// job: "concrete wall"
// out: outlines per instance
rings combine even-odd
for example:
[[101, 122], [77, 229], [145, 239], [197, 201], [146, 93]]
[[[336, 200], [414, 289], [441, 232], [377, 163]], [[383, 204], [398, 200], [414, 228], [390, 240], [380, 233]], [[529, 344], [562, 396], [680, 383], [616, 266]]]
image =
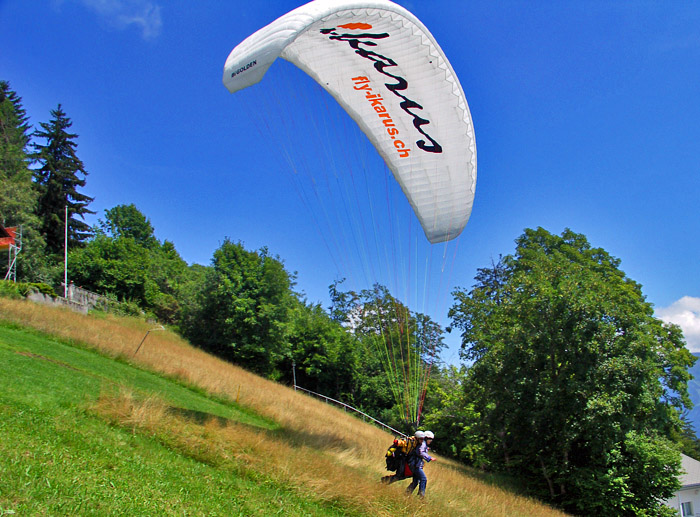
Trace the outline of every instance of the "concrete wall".
[[65, 298], [59, 297], [54, 298], [37, 292], [31, 292], [27, 297], [30, 301], [47, 305], [58, 306], [63, 306], [69, 308], [74, 311], [86, 314], [88, 313], [88, 306], [76, 302]]
[[70, 283], [67, 290], [67, 299], [80, 305], [90, 308], [97, 306], [104, 297], [100, 295], [81, 288]]

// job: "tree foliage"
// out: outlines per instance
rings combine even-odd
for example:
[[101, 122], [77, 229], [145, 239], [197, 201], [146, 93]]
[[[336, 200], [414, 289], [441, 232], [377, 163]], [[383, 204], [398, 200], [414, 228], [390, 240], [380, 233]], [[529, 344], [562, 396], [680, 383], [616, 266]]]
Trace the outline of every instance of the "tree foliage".
[[147, 247], [155, 247], [158, 243], [154, 235], [154, 229], [148, 218], [133, 204], [127, 205], [119, 205], [105, 211], [105, 220], [100, 222], [100, 227], [103, 232], [115, 238], [130, 238], [139, 245]]
[[32, 172], [29, 167], [30, 155], [28, 148], [30, 140], [28, 119], [20, 98], [10, 87], [8, 82], [0, 80], [0, 223], [7, 227], [21, 227], [22, 244], [24, 251], [17, 265], [18, 277], [27, 280], [46, 280], [47, 274], [46, 265], [43, 259], [44, 240], [40, 233], [40, 222], [35, 213], [38, 197], [32, 181]]
[[527, 230], [517, 241], [516, 253], [481, 271], [472, 291], [456, 290], [456, 302], [450, 312], [454, 326], [462, 331], [462, 356], [472, 362], [466, 381], [467, 395], [479, 417], [479, 441], [484, 451], [480, 461], [493, 468], [505, 470], [527, 479], [536, 492], [572, 511], [594, 515], [623, 515], [653, 510], [676, 489], [681, 456], [668, 438], [682, 430], [680, 414], [690, 403], [687, 391], [688, 367], [695, 361], [684, 345], [680, 330], [656, 320], [638, 285], [618, 269], [619, 261], [600, 248], [592, 248], [584, 236], [567, 230], [559, 237], [541, 229]]
[[95, 214], [88, 207], [93, 199], [78, 190], [86, 185], [87, 172], [83, 163], [76, 154], [77, 143], [75, 141], [78, 135], [68, 131], [73, 124], [60, 105], [51, 112], [52, 119], [47, 123], [40, 123], [41, 129], [36, 131], [34, 136], [44, 140], [44, 144], [34, 143], [35, 157], [39, 167], [34, 170], [35, 185], [39, 193], [37, 212], [42, 221], [41, 230], [45, 238], [48, 251], [52, 253], [58, 253], [64, 248], [65, 216], [66, 207], [68, 212], [68, 239], [69, 247], [74, 247], [84, 242], [90, 235], [90, 227], [84, 221], [85, 214]]
[[192, 343], [259, 373], [270, 375], [289, 352], [287, 338], [293, 305], [293, 295], [291, 289], [294, 279], [278, 258], [270, 256], [267, 250], [247, 251], [242, 244], [227, 240], [215, 251], [211, 268], [207, 274], [196, 304], [183, 319], [183, 330]]
[[[294, 305], [289, 336], [291, 359], [295, 366], [297, 385], [339, 400], [354, 402], [356, 391], [355, 383], [360, 365], [360, 357], [357, 339], [329, 316], [319, 304], [309, 304], [298, 300]], [[283, 366], [285, 372], [290, 371], [291, 364], [287, 361]]]
[[119, 300], [135, 302], [144, 310], [156, 316], [164, 323], [175, 323], [180, 309], [180, 290], [187, 283], [188, 267], [176, 251], [173, 244], [167, 241], [162, 244], [154, 236], [152, 227], [144, 215], [133, 205], [120, 205], [106, 211], [106, 221], [102, 221], [94, 236], [83, 247], [70, 250], [68, 265], [71, 281], [94, 292], [113, 295]]
[[2, 186], [0, 190], [0, 223], [6, 226], [13, 226], [19, 223], [21, 215], [32, 210], [36, 203], [36, 196], [32, 187], [27, 148], [30, 138], [28, 133], [29, 129], [28, 120], [20, 97], [12, 90], [6, 81], [0, 81], [0, 179]]
[[478, 423], [481, 417], [476, 411], [473, 403], [469, 399], [465, 390], [467, 371], [466, 367], [457, 367], [453, 365], [448, 365], [435, 371], [431, 377], [427, 392], [425, 417], [423, 422], [425, 427], [431, 429], [439, 439], [430, 446], [442, 454], [448, 455], [474, 465], [483, 454], [482, 445], [478, 438]]
[[[366, 359], [365, 372], [373, 372], [371, 378], [364, 378], [362, 385], [368, 385], [378, 378], [388, 388], [395, 402], [394, 411], [400, 418], [396, 425], [405, 424], [416, 425], [420, 417], [428, 379], [444, 345], [442, 328], [428, 316], [411, 310], [391, 294], [386, 287], [377, 284], [370, 289], [343, 292], [339, 288], [341, 282], [335, 282], [330, 289], [332, 305], [331, 315], [353, 333], [362, 345]], [[384, 393], [378, 385], [370, 391], [376, 397]], [[375, 400], [373, 405], [381, 405], [383, 401]]]

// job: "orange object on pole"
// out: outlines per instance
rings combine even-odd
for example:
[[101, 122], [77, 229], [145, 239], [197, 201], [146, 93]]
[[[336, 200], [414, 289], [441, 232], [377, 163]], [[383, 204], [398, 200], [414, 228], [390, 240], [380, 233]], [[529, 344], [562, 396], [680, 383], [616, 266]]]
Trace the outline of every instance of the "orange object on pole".
[[16, 244], [15, 243], [17, 228], [15, 227], [11, 227], [5, 228], [0, 224], [0, 250], [5, 250]]

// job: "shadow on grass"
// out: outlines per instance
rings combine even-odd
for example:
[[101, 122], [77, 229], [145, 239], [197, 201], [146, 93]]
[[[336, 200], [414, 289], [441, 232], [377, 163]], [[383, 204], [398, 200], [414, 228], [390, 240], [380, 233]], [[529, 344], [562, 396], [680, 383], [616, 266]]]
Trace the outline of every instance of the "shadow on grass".
[[173, 406], [167, 406], [167, 412], [171, 415], [201, 426], [213, 421], [221, 427], [225, 427], [229, 425], [241, 426], [256, 432], [275, 432], [261, 425], [257, 425], [230, 418], [224, 417], [207, 412]]
[[[167, 410], [169, 414], [199, 425], [203, 425], [213, 422], [224, 428], [229, 425], [242, 426], [256, 432], [262, 432], [277, 440], [283, 441], [295, 448], [306, 446], [321, 450], [336, 449], [348, 449], [357, 445], [341, 438], [333, 433], [317, 433], [300, 430], [280, 428], [271, 429], [242, 422], [210, 413], [201, 411], [172, 406], [168, 406]], [[381, 459], [381, 454], [377, 457]]]
[[[199, 425], [203, 425], [214, 420], [219, 426], [227, 426], [229, 423], [239, 425], [242, 424], [235, 420], [212, 414], [207, 412], [183, 408], [172, 406], [168, 406], [167, 411], [170, 414], [176, 417], [182, 418]], [[261, 429], [259, 427], [251, 426], [257, 429]]]

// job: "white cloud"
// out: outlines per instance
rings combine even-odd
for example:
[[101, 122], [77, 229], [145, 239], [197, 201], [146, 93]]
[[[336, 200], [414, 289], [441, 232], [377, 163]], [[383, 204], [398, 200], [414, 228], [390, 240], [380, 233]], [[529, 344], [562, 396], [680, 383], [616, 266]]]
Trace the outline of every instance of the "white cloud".
[[660, 308], [656, 310], [656, 315], [662, 320], [669, 323], [674, 323], [682, 328], [689, 349], [693, 352], [700, 352], [700, 298], [688, 296], [684, 296], [669, 306], [664, 308]]
[[108, 23], [119, 29], [124, 29], [135, 26], [141, 30], [144, 39], [154, 38], [159, 35], [162, 25], [162, 21], [160, 13], [160, 6], [148, 0], [80, 0], [84, 5], [96, 13], [104, 20]]

